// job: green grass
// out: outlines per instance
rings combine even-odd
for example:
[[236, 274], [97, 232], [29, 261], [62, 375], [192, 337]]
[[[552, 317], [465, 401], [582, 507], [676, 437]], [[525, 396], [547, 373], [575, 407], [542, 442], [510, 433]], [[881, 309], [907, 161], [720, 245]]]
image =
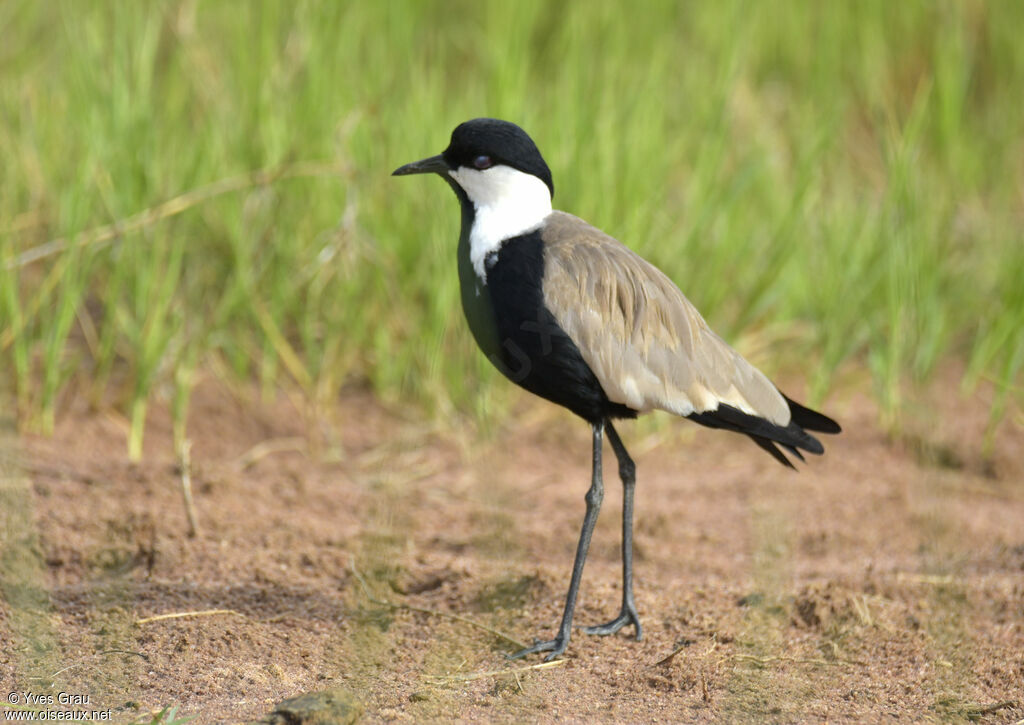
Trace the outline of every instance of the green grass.
[[845, 365], [866, 365], [892, 425], [911, 386], [949, 358], [966, 362], [965, 386], [990, 378], [1000, 389], [992, 420], [1020, 401], [1024, 355], [1024, 162], [1024, 5], [980, 2], [736, 3], [647, 3], [634, 10], [612, 2], [198, 3], [191, 0], [118, 4], [16, 1], [0, 4], [0, 320], [0, 362], [22, 425], [50, 429], [65, 394], [84, 391], [98, 402], [114, 401], [132, 421], [131, 453], [139, 455], [148, 403], [161, 396], [183, 417], [195, 372], [214, 363], [267, 389], [297, 384], [315, 405], [329, 404], [344, 384], [365, 380], [385, 399], [409, 398], [442, 413], [501, 405], [497, 375], [476, 352], [460, 317], [455, 270], [456, 201], [439, 180], [391, 179], [393, 167], [440, 151], [457, 122], [484, 114], [516, 120], [535, 137], [554, 171], [557, 205], [605, 228], [662, 267], [728, 339], [747, 332], [773, 343], [758, 360], [807, 371], [820, 397]]

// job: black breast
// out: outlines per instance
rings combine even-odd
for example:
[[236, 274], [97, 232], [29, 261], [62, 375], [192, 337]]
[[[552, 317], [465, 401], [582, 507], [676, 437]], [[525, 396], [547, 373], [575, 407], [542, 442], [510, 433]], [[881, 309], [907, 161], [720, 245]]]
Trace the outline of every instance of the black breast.
[[486, 285], [482, 285], [466, 259], [460, 259], [463, 304], [467, 319], [481, 349], [506, 377], [533, 393], [567, 408], [588, 421], [636, 416], [636, 412], [623, 405], [610, 402], [575, 343], [558, 324], [543, 300], [544, 245], [538, 230], [506, 241], [486, 259], [487, 275]]

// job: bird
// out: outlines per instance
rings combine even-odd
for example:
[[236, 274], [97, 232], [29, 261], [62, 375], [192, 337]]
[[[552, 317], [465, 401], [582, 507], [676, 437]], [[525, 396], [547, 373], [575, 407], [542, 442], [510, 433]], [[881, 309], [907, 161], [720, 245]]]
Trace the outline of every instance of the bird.
[[564, 407], [590, 424], [592, 435], [591, 485], [585, 496], [585, 513], [559, 628], [555, 636], [509, 655], [510, 660], [545, 652], [547, 662], [564, 654], [570, 642], [574, 610], [586, 557], [603, 498], [602, 454], [605, 435], [616, 457], [623, 491], [621, 548], [622, 566], [622, 600], [619, 614], [610, 621], [581, 629], [585, 634], [610, 635], [631, 624], [636, 641], [643, 635], [633, 588], [633, 515], [637, 468], [612, 422], [659, 409], [705, 426], [745, 435], [782, 465], [795, 468], [787, 453], [803, 462], [802, 451], [821, 455], [824, 447], [811, 432], [835, 434], [842, 430], [836, 421], [788, 398], [762, 373], [713, 332], [695, 307], [665, 274], [616, 239], [575, 216], [553, 208], [554, 185], [550, 169], [532, 138], [514, 122], [478, 117], [457, 125], [444, 152], [397, 168], [392, 175], [437, 174], [447, 182], [459, 200], [462, 221], [457, 250], [461, 303], [470, 330], [481, 351], [505, 377], [532, 393]]

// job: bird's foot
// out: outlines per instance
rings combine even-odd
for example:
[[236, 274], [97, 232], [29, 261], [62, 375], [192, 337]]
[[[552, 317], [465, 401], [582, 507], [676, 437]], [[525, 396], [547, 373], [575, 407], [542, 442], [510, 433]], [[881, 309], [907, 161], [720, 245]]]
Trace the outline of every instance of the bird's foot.
[[642, 629], [636, 608], [632, 605], [624, 605], [620, 613], [615, 619], [603, 624], [581, 628], [584, 634], [604, 636], [616, 633], [623, 627], [629, 624], [633, 624], [635, 631], [635, 639], [639, 642], [642, 638]]
[[551, 661], [565, 652], [569, 641], [569, 636], [560, 636], [555, 639], [546, 641], [537, 641], [531, 646], [514, 653], [506, 656], [510, 660], [518, 659], [531, 654], [542, 652], [550, 652], [544, 659], [545, 662]]

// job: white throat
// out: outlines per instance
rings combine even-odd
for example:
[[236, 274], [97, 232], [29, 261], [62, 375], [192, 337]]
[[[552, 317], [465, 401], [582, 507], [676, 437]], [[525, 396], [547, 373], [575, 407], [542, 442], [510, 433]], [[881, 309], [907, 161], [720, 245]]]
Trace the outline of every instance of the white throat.
[[486, 257], [506, 240], [536, 229], [552, 211], [551, 195], [548, 186], [539, 178], [505, 165], [497, 165], [485, 170], [463, 167], [447, 172], [464, 190], [475, 208], [475, 217], [470, 233], [470, 259], [478, 277], [486, 282]]

